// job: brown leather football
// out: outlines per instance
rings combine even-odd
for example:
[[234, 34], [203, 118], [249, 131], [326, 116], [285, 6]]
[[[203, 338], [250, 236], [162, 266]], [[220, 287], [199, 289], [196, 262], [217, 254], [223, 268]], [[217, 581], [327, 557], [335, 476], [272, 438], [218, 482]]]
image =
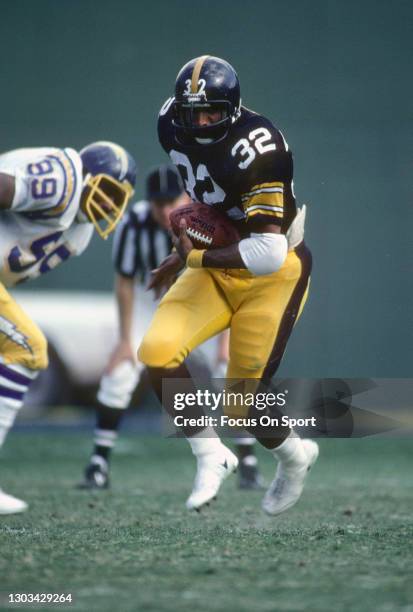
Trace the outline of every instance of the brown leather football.
[[204, 249], [213, 249], [225, 247], [240, 241], [239, 233], [229, 218], [222, 212], [218, 211], [215, 207], [200, 203], [194, 202], [191, 204], [179, 207], [172, 211], [170, 218], [172, 230], [177, 237], [179, 233], [180, 222], [183, 217], [186, 221], [187, 227], [187, 234], [193, 243], [195, 248]]

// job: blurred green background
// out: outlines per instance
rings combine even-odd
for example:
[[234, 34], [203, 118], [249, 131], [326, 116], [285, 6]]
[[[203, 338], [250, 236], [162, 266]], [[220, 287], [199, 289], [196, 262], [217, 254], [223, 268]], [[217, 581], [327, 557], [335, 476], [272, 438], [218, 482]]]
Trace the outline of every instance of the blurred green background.
[[[156, 138], [156, 118], [159, 107], [171, 93], [178, 68], [193, 56], [208, 53], [224, 57], [238, 69], [245, 104], [269, 117], [282, 129], [295, 155], [295, 183], [298, 200], [309, 204], [307, 240], [314, 254], [312, 292], [302, 320], [293, 336], [280, 374], [292, 376], [410, 377], [413, 321], [411, 267], [413, 216], [411, 197], [413, 144], [411, 67], [413, 42], [413, 5], [411, 1], [277, 0], [210, 0], [206, 2], [183, 0], [13, 0], [0, 0], [1, 151], [23, 146], [57, 145], [79, 148], [91, 141], [104, 138], [118, 141], [136, 156], [140, 169], [139, 198], [146, 170], [165, 159]], [[36, 282], [38, 288], [111, 290], [112, 280], [109, 245], [95, 238], [88, 252]]]

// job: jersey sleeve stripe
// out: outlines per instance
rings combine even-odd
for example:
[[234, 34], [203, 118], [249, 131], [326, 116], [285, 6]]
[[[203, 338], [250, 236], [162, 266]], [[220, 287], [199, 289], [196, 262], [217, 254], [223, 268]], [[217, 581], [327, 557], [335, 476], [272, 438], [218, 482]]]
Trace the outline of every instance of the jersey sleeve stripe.
[[259, 214], [260, 215], [268, 216], [277, 218], [282, 219], [283, 215], [282, 212], [280, 212], [270, 208], [270, 209], [266, 208], [258, 207], [253, 210], [250, 210], [247, 214], [247, 219], [248, 219], [255, 216]]
[[281, 188], [265, 188], [267, 189], [262, 189], [247, 193], [242, 195], [241, 200], [244, 201], [249, 199], [253, 196], [263, 193], [279, 193], [283, 194], [283, 189]]
[[244, 211], [248, 217], [250, 211], [260, 208], [268, 211], [279, 212], [282, 214], [284, 207], [284, 200], [283, 193], [278, 192], [274, 193], [260, 193], [255, 195], [251, 197], [246, 201], [243, 202]]
[[253, 211], [258, 209], [261, 210], [273, 212], [278, 212], [282, 213], [284, 208], [280, 207], [271, 206], [263, 205], [253, 205], [255, 206], [250, 206], [245, 210], [246, 214], [248, 214]]
[[264, 206], [267, 210], [272, 208], [274, 212], [282, 212], [284, 205], [284, 183], [282, 182], [276, 181], [257, 184], [248, 192], [241, 195], [241, 201], [245, 212], [248, 216], [250, 210], [256, 210], [257, 206]]
[[251, 189], [252, 192], [260, 189], [271, 188], [284, 188], [284, 183], [279, 181], [274, 181], [276, 182], [266, 182], [253, 186]]

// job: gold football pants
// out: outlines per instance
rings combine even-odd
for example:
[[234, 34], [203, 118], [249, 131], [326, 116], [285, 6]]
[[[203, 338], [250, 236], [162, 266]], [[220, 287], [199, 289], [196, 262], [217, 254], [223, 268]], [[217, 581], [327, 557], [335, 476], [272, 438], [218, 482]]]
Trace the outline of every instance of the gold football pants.
[[289, 251], [286, 260], [280, 270], [270, 275], [254, 276], [247, 270], [187, 269], [162, 299], [156, 311], [150, 326], [141, 343], [138, 354], [140, 360], [151, 368], [177, 368], [193, 349], [226, 328], [230, 328], [230, 354], [227, 377], [233, 379], [269, 379], [275, 372], [280, 362], [293, 327], [301, 312], [307, 297], [311, 267], [311, 253], [302, 242], [296, 249]]
[[0, 351], [1, 361], [6, 364], [20, 365], [33, 370], [45, 369], [48, 365], [47, 348], [47, 342], [42, 332], [15, 301], [1, 283], [0, 286]]

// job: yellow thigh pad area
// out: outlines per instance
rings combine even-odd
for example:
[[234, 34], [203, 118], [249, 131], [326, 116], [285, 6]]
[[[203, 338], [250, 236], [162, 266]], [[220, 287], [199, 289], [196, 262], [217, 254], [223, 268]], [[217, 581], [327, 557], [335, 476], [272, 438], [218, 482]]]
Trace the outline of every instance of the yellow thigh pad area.
[[162, 368], [176, 368], [182, 363], [190, 352], [209, 338], [229, 327], [232, 314], [231, 308], [208, 270], [202, 269], [187, 269], [170, 289], [161, 301], [156, 311], [150, 326], [142, 341], [138, 351], [138, 359], [149, 367]]
[[24, 311], [15, 301], [5, 288], [4, 286], [0, 284], [0, 354], [4, 363], [9, 364], [17, 364], [35, 370], [39, 370], [47, 368], [48, 364], [47, 349], [47, 342], [42, 332]]
[[[230, 326], [230, 358], [227, 377], [235, 379], [260, 379], [266, 370], [270, 358], [276, 362], [281, 358], [293, 326], [300, 314], [306, 299], [310, 266], [305, 264], [305, 257], [291, 250], [282, 268], [274, 274], [254, 277], [248, 270], [187, 269], [162, 299], [138, 351], [138, 357], [145, 365], [155, 368], [177, 368], [193, 349]], [[239, 407], [233, 406], [234, 413], [239, 414]]]

